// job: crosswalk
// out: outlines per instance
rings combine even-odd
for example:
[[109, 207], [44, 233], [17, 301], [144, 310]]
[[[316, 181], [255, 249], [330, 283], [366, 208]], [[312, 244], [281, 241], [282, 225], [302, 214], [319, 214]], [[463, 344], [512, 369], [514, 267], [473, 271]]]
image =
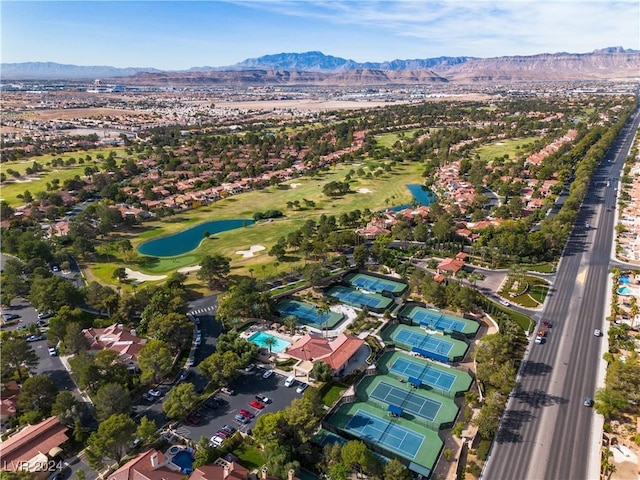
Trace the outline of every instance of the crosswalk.
[[205, 313], [210, 312], [215, 310], [215, 306], [207, 306], [209, 307], [199, 308], [201, 309], [192, 310], [187, 313], [190, 315], [196, 315]]

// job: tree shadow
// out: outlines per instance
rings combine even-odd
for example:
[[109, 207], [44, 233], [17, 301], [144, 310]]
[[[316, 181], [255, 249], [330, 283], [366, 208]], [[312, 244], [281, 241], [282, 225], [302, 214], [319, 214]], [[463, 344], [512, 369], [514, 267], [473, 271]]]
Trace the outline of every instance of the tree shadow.
[[525, 376], [539, 376], [546, 375], [553, 370], [551, 366], [545, 363], [526, 360], [522, 362], [520, 369], [520, 375], [524, 377]]

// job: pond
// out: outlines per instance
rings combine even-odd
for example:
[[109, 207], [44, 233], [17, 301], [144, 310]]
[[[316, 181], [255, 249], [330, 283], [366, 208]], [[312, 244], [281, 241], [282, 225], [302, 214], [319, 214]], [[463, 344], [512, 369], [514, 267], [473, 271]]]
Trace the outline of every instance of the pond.
[[[421, 206], [428, 206], [436, 200], [435, 194], [428, 188], [418, 184], [409, 184], [405, 185], [412, 195], [416, 203]], [[414, 206], [411, 204], [405, 204], [389, 208], [389, 210], [396, 211], [400, 211]]]
[[138, 247], [138, 251], [140, 254], [158, 257], [168, 257], [181, 255], [197, 248], [204, 239], [204, 233], [208, 231], [210, 235], [251, 225], [255, 222], [249, 219], [231, 219], [229, 220], [215, 220], [199, 224], [193, 227], [174, 234], [145, 242]]

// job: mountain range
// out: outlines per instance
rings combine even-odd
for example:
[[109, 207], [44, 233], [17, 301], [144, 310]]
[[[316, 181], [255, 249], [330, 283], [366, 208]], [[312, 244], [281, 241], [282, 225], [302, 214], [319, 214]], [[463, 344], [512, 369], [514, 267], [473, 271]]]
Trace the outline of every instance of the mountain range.
[[108, 79], [126, 84], [186, 84], [273, 85], [368, 85], [413, 84], [440, 82], [452, 82], [456, 83], [573, 80], [640, 80], [640, 51], [615, 46], [586, 53], [561, 53], [484, 58], [470, 57], [439, 57], [435, 58], [396, 60], [381, 62], [358, 62], [313, 51], [304, 53], [282, 53], [247, 59], [234, 65], [223, 67], [196, 67], [181, 71], [165, 71], [153, 68], [67, 65], [50, 62], [5, 63], [0, 64], [0, 77], [2, 81], [29, 80], [81, 80]]

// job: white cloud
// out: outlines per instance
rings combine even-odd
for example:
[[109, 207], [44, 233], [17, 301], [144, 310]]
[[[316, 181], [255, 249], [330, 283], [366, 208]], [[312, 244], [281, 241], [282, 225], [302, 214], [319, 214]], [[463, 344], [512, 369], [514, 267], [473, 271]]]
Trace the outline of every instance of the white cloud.
[[288, 16], [317, 20], [328, 24], [377, 29], [381, 36], [403, 37], [427, 42], [438, 49], [447, 46], [446, 54], [484, 56], [488, 54], [509, 55], [565, 51], [579, 53], [610, 46], [623, 46], [627, 48], [640, 48], [640, 3], [635, 0], [610, 1], [604, 0], [547, 0], [543, 1], [513, 0], [492, 1], [488, 0], [475, 0], [411, 1], [407, 0], [365, 1], [325, 1], [239, 0], [232, 3], [275, 12]]

